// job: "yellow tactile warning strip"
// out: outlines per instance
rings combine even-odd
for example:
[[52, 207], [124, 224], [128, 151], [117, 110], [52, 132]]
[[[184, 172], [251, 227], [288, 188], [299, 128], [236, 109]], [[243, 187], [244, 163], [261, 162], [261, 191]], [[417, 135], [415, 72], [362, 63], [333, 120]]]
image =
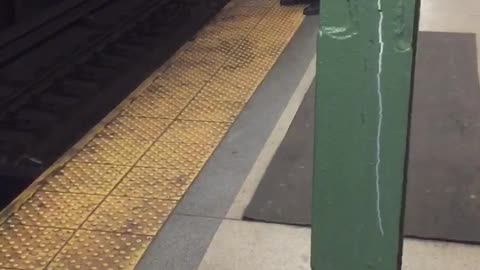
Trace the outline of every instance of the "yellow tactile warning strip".
[[0, 216], [0, 269], [133, 269], [151, 241], [219, 143], [291, 38], [303, 19], [301, 7], [280, 7], [277, 0], [233, 0], [197, 36], [195, 40], [185, 45], [167, 64], [154, 74], [122, 104], [86, 136], [83, 140], [42, 176], [9, 207]]

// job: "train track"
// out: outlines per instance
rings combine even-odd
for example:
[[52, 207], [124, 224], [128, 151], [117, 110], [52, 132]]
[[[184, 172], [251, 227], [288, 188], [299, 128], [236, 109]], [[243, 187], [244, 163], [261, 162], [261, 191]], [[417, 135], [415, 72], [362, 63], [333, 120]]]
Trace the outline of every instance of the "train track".
[[69, 17], [59, 16], [56, 24], [52, 21], [46, 21], [44, 25], [29, 34], [6, 40], [0, 48], [0, 183], [2, 187], [0, 194], [0, 205], [5, 205], [22, 190], [60, 155], [122, 100], [156, 67], [163, 62], [225, 4], [226, 0], [199, 1], [195, 0], [176, 1], [172, 0], [92, 0], [83, 0], [84, 9], [75, 8], [66, 10], [63, 14], [76, 14]]

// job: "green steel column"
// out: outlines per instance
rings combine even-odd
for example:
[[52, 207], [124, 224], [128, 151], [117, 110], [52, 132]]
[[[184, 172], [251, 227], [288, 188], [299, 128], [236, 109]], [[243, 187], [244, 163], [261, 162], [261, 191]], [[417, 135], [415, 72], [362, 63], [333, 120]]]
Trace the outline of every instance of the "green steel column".
[[315, 160], [312, 238], [312, 269], [317, 270], [400, 270], [402, 245], [402, 223], [405, 180], [405, 163], [408, 135], [412, 74], [416, 40], [419, 0], [322, 0], [321, 6], [317, 61]]

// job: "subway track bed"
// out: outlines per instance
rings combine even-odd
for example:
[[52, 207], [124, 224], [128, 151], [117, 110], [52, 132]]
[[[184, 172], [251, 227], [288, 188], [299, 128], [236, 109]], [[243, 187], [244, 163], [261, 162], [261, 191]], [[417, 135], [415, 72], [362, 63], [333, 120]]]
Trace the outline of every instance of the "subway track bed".
[[[36, 173], [44, 172], [0, 213], [0, 269], [133, 269], [142, 257], [152, 239], [159, 233], [162, 226], [239, 115], [303, 21], [302, 7], [281, 7], [277, 0], [232, 0], [199, 31], [193, 31], [181, 15], [182, 20], [168, 19], [169, 25], [175, 25], [174, 29], [137, 24], [101, 49], [79, 57], [83, 60], [67, 69], [58, 67], [59, 77], [36, 94], [29, 92], [21, 106], [12, 106], [13, 113], [5, 114], [10, 121], [31, 117], [32, 129], [6, 130], [11, 134], [3, 145], [26, 150], [20, 156], [8, 155], [4, 163], [9, 166], [11, 175], [18, 171]], [[168, 47], [172, 52], [189, 33], [197, 32], [194, 38], [187, 42], [169, 58], [162, 53], [155, 54], [159, 47], [163, 53], [165, 40], [160, 37], [159, 43], [151, 42], [159, 31], [162, 37], [171, 32], [168, 41], [175, 40], [172, 30], [177, 34], [183, 23], [187, 25], [183, 37]], [[47, 166], [54, 156], [51, 149], [77, 140], [75, 144], [67, 151], [51, 165]], [[205, 15], [191, 20], [190, 24], [200, 27], [198, 22], [207, 20], [223, 4], [206, 8]], [[95, 126], [80, 139], [79, 121], [88, 130], [95, 121]], [[31, 144], [25, 144], [20, 135], [30, 138]], [[51, 97], [55, 106], [42, 104]], [[152, 16], [144, 20], [164, 20], [159, 16]], [[106, 25], [89, 20], [88, 25]], [[175, 7], [168, 15], [172, 15], [179, 11]], [[155, 58], [165, 60], [162, 66]], [[23, 130], [35, 130], [39, 133], [27, 132]], [[149, 68], [142, 68], [146, 61]], [[14, 79], [11, 85], [19, 85]], [[194, 9], [193, 14], [202, 13]], [[154, 34], [143, 36], [144, 32]]]
[[202, 1], [143, 0], [137, 1], [116, 0], [112, 1], [70, 0], [51, 18], [44, 17], [37, 26], [21, 24], [0, 30], [0, 181], [2, 187], [0, 194], [0, 207], [4, 207], [10, 202], [74, 143], [126, 97], [129, 93], [161, 64], [169, 59], [181, 45], [190, 39], [227, 2], [222, 0]]

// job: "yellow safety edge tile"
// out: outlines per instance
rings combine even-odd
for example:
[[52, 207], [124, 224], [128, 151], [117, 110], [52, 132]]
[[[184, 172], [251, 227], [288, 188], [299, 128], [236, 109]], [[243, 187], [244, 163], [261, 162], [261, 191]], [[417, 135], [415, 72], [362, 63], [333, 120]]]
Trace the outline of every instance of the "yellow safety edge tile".
[[[147, 86], [137, 90], [112, 113], [85, 137], [91, 139], [92, 133], [100, 132], [103, 126], [114, 120], [117, 114], [129, 117], [147, 117], [172, 120], [176, 119], [202, 121], [225, 122], [228, 126], [233, 121], [270, 68], [302, 21], [301, 7], [280, 7], [277, 0], [242, 1], [233, 0], [213, 21], [213, 25], [200, 32], [195, 41], [187, 43], [176, 55], [150, 79], [145, 81], [155, 88], [148, 93]], [[153, 146], [150, 142], [154, 136], [139, 137], [120, 128], [116, 132], [95, 138], [75, 156], [75, 160], [91, 165], [95, 163], [136, 166], [125, 178], [118, 183], [117, 178], [101, 188], [104, 196], [106, 190], [118, 184], [112, 194], [125, 196], [128, 188], [136, 186], [134, 180], [139, 179], [137, 192], [132, 188], [131, 196], [142, 193], [151, 203], [155, 199], [177, 199], [182, 196], [188, 186], [215, 149], [216, 144], [201, 144], [210, 142], [186, 135], [182, 139], [202, 142], [198, 144], [187, 144], [168, 139], [170, 135], [165, 137], [166, 141], [161, 138]], [[75, 236], [55, 259], [48, 269], [76, 269], [132, 269], [149, 243], [150, 237], [137, 235], [78, 230]], [[124, 225], [126, 214], [119, 211], [120, 201], [109, 206], [120, 215], [114, 221]], [[215, 91], [203, 90], [205, 85], [225, 83], [226, 95], [220, 92], [221, 86], [214, 87]], [[161, 195], [145, 192], [148, 186], [159, 187], [159, 193], [168, 191], [173, 194]], [[31, 195], [33, 188], [23, 193], [16, 202], [17, 205]], [[182, 94], [177, 95], [169, 88], [174, 87], [184, 88]], [[180, 81], [181, 86], [163, 83], [170, 79]], [[69, 192], [74, 192], [76, 184], [64, 184]], [[56, 222], [45, 222], [54, 225], [66, 223], [56, 215]], [[133, 175], [135, 169], [141, 170], [156, 169], [154, 173], [139, 172]], [[134, 247], [129, 238], [145, 237], [137, 240], [138, 248]], [[229, 85], [241, 88], [241, 93], [235, 94]], [[153, 181], [160, 178], [156, 174], [163, 175], [166, 183]], [[81, 217], [88, 215], [84, 209], [75, 214]], [[31, 186], [37, 187], [45, 174]], [[38, 222], [37, 218], [30, 220], [31, 216], [26, 215], [26, 220]], [[58, 199], [52, 200], [51, 206], [62, 200]], [[27, 208], [36, 209], [34, 206], [26, 204]], [[12, 222], [1, 226], [13, 226]], [[99, 209], [97, 216], [103, 217]], [[160, 90], [159, 85], [168, 87]], [[70, 224], [78, 224], [78, 219]], [[178, 168], [172, 170], [160, 168]], [[6, 244], [0, 239], [0, 245]], [[68, 210], [60, 209], [64, 213]], [[127, 222], [132, 218], [126, 218]]]
[[108, 195], [131, 167], [115, 165], [107, 164], [97, 164], [85, 163], [69, 162], [62, 168], [47, 177], [42, 185], [41, 190], [48, 191], [79, 193], [98, 195]]
[[[230, 45], [234, 45], [240, 41], [244, 40], [253, 27], [259, 21], [254, 21], [253, 26], [248, 25], [244, 25], [240, 22], [235, 25], [233, 23], [230, 27], [222, 25], [214, 25], [208, 26], [198, 33], [195, 40], [191, 43], [197, 45], [188, 50], [192, 52], [200, 46], [208, 44], [217, 44], [217, 46], [223, 43]], [[231, 52], [232, 47], [228, 50], [221, 50], [226, 53]], [[228, 47], [224, 47], [225, 49]]]
[[244, 102], [232, 101], [217, 100], [207, 99], [194, 99], [188, 106], [180, 115], [178, 118], [184, 120], [208, 121], [221, 122], [233, 122], [242, 109], [245, 104]]
[[98, 270], [123, 269], [133, 269], [151, 240], [151, 236], [146, 236], [126, 234], [92, 231], [82, 230], [78, 230], [73, 237], [49, 265], [46, 269], [51, 270], [80, 269]]
[[144, 167], [150, 167], [172, 169], [200, 170], [203, 166], [215, 149], [215, 145], [190, 144], [160, 141], [154, 144], [145, 154], [137, 164], [137, 166]]
[[160, 137], [160, 141], [176, 142], [190, 144], [201, 144], [214, 145], [218, 144], [226, 133], [230, 125], [228, 123], [210, 122], [195, 121], [181, 120], [176, 120], [166, 132]]
[[160, 118], [169, 119], [175, 119], [178, 115], [185, 107], [189, 103], [189, 99], [184, 99], [162, 98], [153, 99], [150, 97], [141, 96], [136, 99], [128, 106], [122, 111], [122, 115], [142, 117]]
[[53, 257], [69, 239], [74, 231], [56, 228], [48, 228], [10, 224], [0, 225], [0, 268], [21, 269], [43, 269]]
[[149, 100], [157, 100], [162, 101], [162, 99], [176, 99], [183, 100], [187, 101], [191, 99], [200, 91], [201, 87], [190, 84], [184, 81], [176, 80], [167, 77], [161, 78], [159, 77], [149, 86], [140, 94], [140, 98], [145, 98]]
[[214, 70], [208, 68], [208, 62], [202, 62], [203, 58], [198, 61], [184, 60], [181, 58], [183, 60], [176, 61], [173, 63], [162, 73], [153, 81], [158, 82], [159, 80], [168, 79], [175, 80], [187, 84], [191, 85], [193, 88], [197, 89], [204, 85], [214, 73]]
[[126, 197], [108, 196], [82, 226], [82, 229], [114, 232], [146, 235], [150, 235], [154, 236], [161, 227], [177, 203], [175, 201], [163, 200], [148, 198], [140, 198]]
[[75, 229], [79, 227], [100, 203], [105, 196], [101, 196], [85, 194], [64, 193], [39, 191], [21, 206], [19, 210], [12, 215], [6, 222], [12, 224], [55, 227], [60, 228]]
[[116, 188], [112, 192], [113, 195], [124, 196], [150, 198], [173, 200], [179, 200], [197, 175], [198, 171], [194, 170], [168, 169], [136, 167], [129, 172]]
[[96, 163], [111, 164], [131, 166], [135, 164], [137, 161], [153, 143], [147, 141], [135, 140], [113, 139], [96, 137], [85, 146], [72, 160], [75, 162]]
[[249, 87], [242, 85], [242, 83], [237, 83], [236, 80], [232, 81], [225, 81], [214, 78], [210, 82], [206, 84], [204, 88], [200, 91], [196, 97], [198, 99], [212, 99], [216, 100], [239, 101], [245, 103], [250, 97], [253, 92]]
[[[229, 44], [236, 42], [234, 41], [226, 41], [219, 44], [208, 41], [202, 44], [197, 42], [192, 47], [192, 53], [198, 54], [203, 56], [199, 61], [193, 61], [191, 66], [195, 67], [197, 73], [201, 73], [206, 74], [209, 76], [204, 76], [198, 85], [201, 87], [215, 74], [217, 70], [221, 67], [228, 57], [228, 53], [224, 51], [231, 46], [231, 48], [235, 47]], [[171, 74], [167, 73], [162, 79]], [[196, 75], [192, 70], [191, 75]]]
[[266, 74], [271, 66], [271, 60], [266, 66], [265, 62], [265, 58], [261, 58], [253, 60], [245, 66], [255, 66], [256, 72], [251, 73], [246, 71], [245, 73], [239, 72], [242, 70], [249, 70], [246, 68], [238, 68], [236, 63], [231, 66], [222, 67], [212, 79], [212, 82], [217, 81], [226, 84], [230, 83], [238, 87], [242, 88], [242, 91], [248, 91], [252, 92], [256, 89], [253, 88], [264, 78], [258, 75], [261, 74]]
[[99, 138], [114, 139], [139, 140], [151, 141], [152, 142], [156, 140], [166, 129], [171, 122], [171, 120], [165, 119], [160, 119], [143, 117], [139, 117], [119, 116], [105, 126], [105, 128], [98, 135]]

